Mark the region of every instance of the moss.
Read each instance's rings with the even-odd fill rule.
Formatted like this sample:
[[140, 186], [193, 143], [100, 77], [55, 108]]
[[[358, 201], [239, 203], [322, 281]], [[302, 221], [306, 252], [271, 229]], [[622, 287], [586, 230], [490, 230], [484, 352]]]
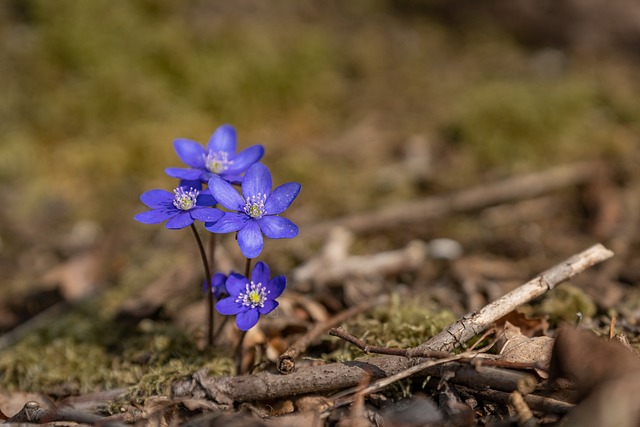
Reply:
[[126, 398], [140, 401], [151, 395], [168, 395], [170, 383], [176, 379], [190, 375], [201, 369], [207, 369], [212, 375], [229, 374], [233, 372], [233, 361], [223, 353], [202, 351], [196, 348], [192, 337], [187, 336], [171, 324], [143, 321], [137, 329], [96, 318], [95, 312], [88, 308], [84, 310], [76, 310], [37, 332], [30, 334], [10, 349], [0, 353], [0, 384], [4, 389], [40, 392], [56, 396], [87, 393], [92, 391], [128, 387]]
[[[394, 295], [389, 305], [378, 307], [369, 313], [361, 315], [345, 324], [344, 328], [351, 334], [365, 341], [370, 345], [397, 348], [408, 348], [415, 347], [424, 342], [457, 319], [451, 311], [438, 307], [426, 298], [415, 298], [409, 301], [404, 301], [399, 295]], [[352, 360], [363, 355], [362, 351], [348, 343], [343, 343], [337, 350], [327, 355], [326, 359], [339, 361]]]
[[598, 94], [594, 86], [579, 79], [571, 79], [560, 81], [505, 81], [480, 83], [469, 91], [458, 109], [457, 119], [450, 125], [457, 140], [469, 150], [482, 168], [494, 168], [515, 163], [516, 167], [528, 166], [528, 167], [548, 164], [551, 152], [553, 158], [559, 160], [581, 154], [573, 151], [573, 147], [585, 143], [583, 131], [593, 119], [593, 113], [598, 104]]
[[550, 321], [555, 324], [563, 322], [575, 323], [578, 319], [579, 314], [585, 318], [594, 316], [597, 312], [597, 308], [594, 302], [584, 291], [577, 287], [568, 283], [563, 283], [558, 286], [546, 294], [539, 304], [531, 306], [531, 313], [535, 315], [543, 315], [548, 316]]

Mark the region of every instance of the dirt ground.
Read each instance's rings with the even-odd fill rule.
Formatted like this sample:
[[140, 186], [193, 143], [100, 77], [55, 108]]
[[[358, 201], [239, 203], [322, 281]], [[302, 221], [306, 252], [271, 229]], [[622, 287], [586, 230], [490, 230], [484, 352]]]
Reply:
[[[631, 1], [489, 2], [406, 0], [279, 2], [138, 1], [129, 3], [29, 0], [0, 3], [0, 75], [6, 84], [0, 102], [0, 272], [0, 412], [9, 422], [153, 425], [488, 426], [526, 425], [635, 426], [639, 421], [640, 273], [639, 79], [640, 7]], [[199, 254], [190, 232], [137, 223], [132, 217], [145, 209], [138, 196], [148, 189], [176, 187], [164, 168], [182, 166], [171, 144], [179, 137], [206, 143], [213, 130], [226, 122], [237, 128], [239, 148], [262, 143], [275, 185], [298, 181], [303, 189], [286, 214], [301, 230], [295, 239], [267, 240], [260, 259], [289, 280], [277, 311], [265, 317], [244, 338], [238, 376], [238, 328], [218, 315], [215, 324], [224, 325], [213, 348], [206, 348], [206, 305]], [[245, 262], [233, 234], [217, 240], [216, 272], [242, 271]], [[212, 235], [199, 226], [200, 235], [208, 242]]]

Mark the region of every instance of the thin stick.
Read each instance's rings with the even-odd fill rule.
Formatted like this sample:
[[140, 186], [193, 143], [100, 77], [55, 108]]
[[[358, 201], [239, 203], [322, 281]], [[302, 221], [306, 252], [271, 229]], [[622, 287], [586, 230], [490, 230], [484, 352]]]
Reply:
[[361, 214], [357, 214], [322, 223], [305, 230], [305, 236], [320, 237], [326, 236], [327, 231], [337, 226], [342, 226], [355, 233], [371, 234], [386, 230], [397, 229], [412, 224], [423, 223], [455, 213], [480, 209], [510, 201], [530, 198], [563, 188], [590, 181], [598, 177], [603, 164], [596, 162], [584, 162], [559, 166], [548, 170], [510, 178], [496, 183], [483, 185], [447, 195], [431, 197], [416, 201], [398, 204], [385, 208]]
[[361, 313], [366, 311], [375, 306], [385, 304], [389, 299], [388, 295], [383, 295], [346, 310], [336, 315], [324, 322], [315, 324], [310, 330], [297, 340], [284, 352], [279, 357], [277, 363], [278, 371], [284, 374], [290, 374], [295, 368], [295, 359], [301, 354], [315, 341], [322, 335], [332, 328]]
[[493, 323], [518, 307], [542, 295], [553, 288], [558, 284], [575, 276], [588, 268], [613, 256], [613, 252], [607, 249], [599, 243], [545, 271], [533, 279], [476, 312], [468, 314], [417, 348], [441, 351], [450, 351], [464, 343], [487, 328]]
[[207, 285], [208, 314], [207, 331], [207, 345], [210, 349], [213, 345], [214, 331], [214, 298], [211, 279], [211, 274], [205, 250], [200, 237], [194, 224], [191, 224], [191, 229], [196, 240], [201, 257], [205, 274], [205, 278]]
[[[348, 333], [343, 328], [332, 328], [329, 332], [330, 335], [335, 336], [353, 344], [360, 349], [366, 354], [379, 354], [400, 356], [410, 358], [446, 358], [452, 356], [450, 352], [433, 351], [416, 348], [402, 349], [368, 345], [367, 343]], [[509, 361], [499, 360], [499, 356], [492, 356], [487, 358], [480, 358], [475, 357], [467, 359], [460, 359], [460, 362], [476, 365], [491, 366], [515, 369], [538, 369], [546, 371], [548, 369], [538, 363], [511, 362]], [[484, 337], [483, 336], [476, 344], [482, 341]], [[485, 332], [485, 336], [490, 334]], [[472, 347], [469, 351], [473, 351]]]
[[[383, 389], [393, 383], [416, 374], [428, 368], [443, 364], [449, 362], [457, 361], [471, 357], [478, 354], [475, 352], [471, 353], [464, 353], [457, 355], [449, 355], [449, 357], [433, 360], [428, 360], [417, 365], [408, 368], [398, 373], [378, 380], [366, 387], [357, 391], [357, 393], [366, 396]], [[353, 401], [354, 397], [352, 396], [347, 396], [335, 400], [332, 409], [348, 405]]]
[[[530, 408], [535, 411], [547, 413], [551, 413], [561, 415], [567, 414], [574, 406], [573, 404], [569, 403], [549, 397], [546, 397], [533, 394], [528, 394], [523, 396], [523, 399]], [[486, 400], [490, 400], [502, 404], [509, 404], [510, 394], [509, 392], [487, 389], [476, 389], [458, 385], [457, 387], [463, 391]]]

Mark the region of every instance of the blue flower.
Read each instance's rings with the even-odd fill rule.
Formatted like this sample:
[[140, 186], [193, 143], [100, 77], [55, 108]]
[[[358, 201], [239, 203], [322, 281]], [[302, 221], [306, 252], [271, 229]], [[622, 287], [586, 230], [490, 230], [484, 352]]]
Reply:
[[238, 183], [242, 181], [241, 174], [245, 172], [249, 166], [260, 160], [264, 154], [264, 148], [260, 145], [254, 145], [236, 154], [237, 139], [235, 129], [230, 125], [222, 125], [214, 132], [205, 148], [197, 142], [182, 138], [174, 141], [174, 147], [179, 159], [192, 168], [166, 168], [166, 172], [169, 176], [185, 180], [199, 180], [206, 183], [213, 175], [218, 175], [229, 182]]
[[192, 188], [179, 187], [174, 190], [174, 193], [160, 189], [156, 189], [145, 192], [141, 195], [140, 200], [152, 210], [135, 215], [134, 219], [145, 224], [156, 224], [168, 220], [166, 224], [166, 228], [171, 229], [180, 229], [191, 225], [196, 220], [207, 222], [211, 222], [216, 221], [223, 216], [223, 212], [215, 208], [210, 207], [217, 203], [215, 199], [208, 190], [201, 192]]
[[298, 227], [291, 221], [278, 215], [286, 210], [299, 193], [301, 186], [297, 183], [286, 183], [271, 191], [272, 185], [272, 177], [267, 167], [260, 163], [256, 163], [249, 167], [242, 182], [242, 195], [229, 183], [217, 176], [212, 177], [209, 181], [209, 189], [218, 202], [232, 212], [225, 212], [223, 217], [215, 223], [205, 225], [208, 230], [214, 233], [223, 233], [238, 232], [237, 237], [240, 248], [244, 256], [248, 258], [255, 258], [261, 253], [263, 246], [263, 233], [266, 237], [275, 239], [284, 238], [292, 238], [298, 235]]
[[226, 287], [230, 296], [219, 301], [216, 305], [216, 310], [223, 315], [236, 315], [236, 324], [240, 330], [246, 331], [256, 325], [261, 314], [266, 315], [273, 311], [279, 304], [275, 299], [281, 295], [286, 286], [286, 277], [282, 275], [270, 280], [270, 270], [266, 263], [259, 261], [255, 266], [251, 275], [251, 280], [239, 274], [233, 273], [227, 278]]
[[[228, 277], [228, 276], [222, 273], [216, 273], [211, 279], [211, 285], [213, 294], [216, 300], [222, 296], [228, 294], [226, 288], [225, 283]], [[207, 283], [205, 279], [203, 282], [203, 291], [207, 293]]]

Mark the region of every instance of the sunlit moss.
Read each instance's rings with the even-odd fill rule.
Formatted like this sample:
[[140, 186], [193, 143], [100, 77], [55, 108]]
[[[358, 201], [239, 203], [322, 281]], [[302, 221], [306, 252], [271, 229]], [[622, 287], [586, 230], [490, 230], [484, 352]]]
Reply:
[[[363, 314], [348, 322], [343, 326], [349, 333], [363, 340], [370, 345], [397, 348], [410, 348], [418, 346], [456, 320], [454, 314], [450, 311], [437, 306], [424, 297], [406, 301], [394, 294], [389, 305], [379, 307], [367, 314]], [[350, 360], [363, 356], [362, 351], [351, 344], [344, 343], [338, 349], [327, 356], [329, 360]]]
[[563, 283], [547, 293], [539, 303], [529, 307], [525, 310], [537, 315], [541, 315], [548, 316], [549, 320], [555, 324], [565, 322], [574, 324], [578, 322], [580, 317], [587, 318], [594, 316], [597, 312], [597, 308], [593, 300], [580, 288], [568, 283]]
[[171, 383], [176, 379], [188, 376], [201, 369], [208, 369], [211, 375], [228, 374], [233, 373], [233, 364], [229, 357], [220, 353], [201, 351], [196, 347], [192, 338], [185, 335], [171, 324], [148, 322], [140, 328], [117, 324], [98, 318], [89, 310], [77, 310], [37, 332], [29, 335], [11, 348], [0, 353], [0, 384], [4, 389], [40, 392], [55, 396], [84, 393], [125, 387], [127, 399], [141, 400], [152, 395], [168, 395]]
[[579, 153], [573, 152], [572, 147], [590, 144], [583, 139], [582, 129], [589, 126], [599, 107], [596, 87], [579, 79], [558, 81], [503, 81], [480, 83], [465, 94], [460, 103], [457, 119], [451, 123], [455, 138], [469, 150], [481, 167], [493, 168], [508, 164], [535, 166], [548, 164], [553, 159], [562, 160]]

